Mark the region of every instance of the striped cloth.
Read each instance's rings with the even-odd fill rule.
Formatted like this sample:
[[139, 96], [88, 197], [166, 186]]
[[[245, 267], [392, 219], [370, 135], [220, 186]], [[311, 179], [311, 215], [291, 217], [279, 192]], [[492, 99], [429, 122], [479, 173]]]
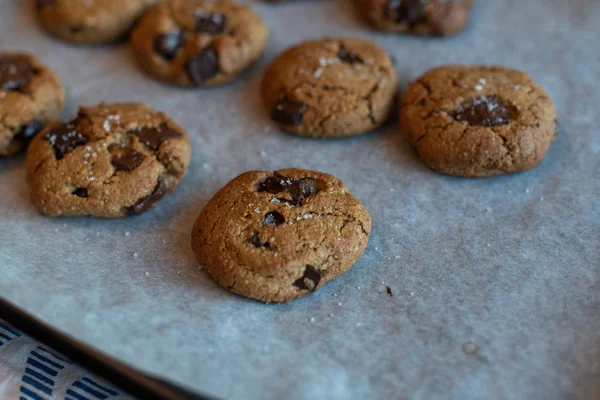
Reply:
[[87, 371], [73, 364], [63, 356], [42, 345], [0, 319], [0, 400], [52, 400], [56, 399], [65, 400], [133, 400], [129, 395], [123, 394], [109, 383], [92, 375]]

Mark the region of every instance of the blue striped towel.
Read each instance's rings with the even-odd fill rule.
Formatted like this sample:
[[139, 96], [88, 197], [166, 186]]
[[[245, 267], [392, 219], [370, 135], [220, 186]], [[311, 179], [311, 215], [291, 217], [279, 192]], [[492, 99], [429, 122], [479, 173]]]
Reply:
[[96, 400], [129, 400], [133, 398], [128, 395], [122, 394], [109, 383], [99, 378], [94, 376], [84, 369], [74, 364], [61, 355], [37, 342], [0, 319], [0, 399], [7, 400]]

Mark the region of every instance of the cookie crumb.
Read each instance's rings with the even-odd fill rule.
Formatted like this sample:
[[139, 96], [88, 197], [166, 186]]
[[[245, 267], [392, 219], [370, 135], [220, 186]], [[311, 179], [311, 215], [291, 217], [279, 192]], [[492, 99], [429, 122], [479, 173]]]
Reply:
[[393, 294], [391, 288], [388, 286], [386, 286], [386, 291], [389, 296], [393, 296]]

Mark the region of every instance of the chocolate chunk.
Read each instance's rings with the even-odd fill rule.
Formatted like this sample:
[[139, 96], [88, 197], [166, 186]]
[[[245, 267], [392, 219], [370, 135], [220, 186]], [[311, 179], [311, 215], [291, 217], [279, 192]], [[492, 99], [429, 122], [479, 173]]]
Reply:
[[140, 142], [141, 142], [150, 148], [154, 150], [158, 150], [162, 144], [164, 142], [169, 139], [177, 139], [182, 137], [181, 133], [171, 128], [165, 123], [161, 123], [158, 128], [154, 127], [146, 127], [146, 126], [138, 128], [138, 130], [134, 132], [139, 138]]
[[517, 118], [518, 111], [515, 106], [505, 101], [497, 95], [479, 96], [466, 99], [453, 114], [454, 118], [458, 121], [465, 121], [474, 126], [496, 126], [505, 125]]
[[259, 186], [259, 192], [265, 191], [272, 194], [275, 194], [283, 192], [287, 184], [286, 182], [291, 180], [289, 180], [274, 176], [270, 176], [265, 179]]
[[352, 65], [357, 64], [363, 64], [364, 60], [357, 54], [349, 51], [342, 45], [339, 49], [337, 55], [338, 58], [344, 62]]
[[276, 198], [281, 202], [287, 203], [294, 206], [301, 206], [304, 199], [317, 192], [317, 182], [313, 179], [304, 178], [300, 179], [286, 178], [272, 176], [267, 178], [261, 183], [259, 185], [258, 192], [267, 192], [271, 194], [285, 193], [290, 193], [291, 201], [283, 198]]
[[429, 0], [389, 0], [384, 6], [384, 10], [386, 17], [393, 20], [398, 23], [408, 23], [413, 24], [419, 21], [421, 18], [425, 9], [429, 2]]
[[83, 198], [87, 198], [88, 196], [88, 192], [86, 188], [77, 188], [71, 193], [79, 197]]
[[388, 286], [386, 286], [386, 291], [389, 296], [393, 296], [393, 294], [391, 288]]
[[144, 155], [130, 147], [123, 146], [117, 145], [111, 145], [108, 149], [111, 155], [111, 163], [116, 171], [131, 171], [137, 168], [141, 164], [144, 159]]
[[140, 215], [149, 210], [168, 193], [167, 187], [165, 185], [162, 180], [159, 180], [152, 193], [151, 194], [140, 199], [131, 207], [130, 206], [128, 210], [130, 214]]
[[196, 84], [202, 84], [219, 73], [219, 63], [218, 54], [213, 47], [208, 47], [199, 54], [190, 58], [186, 63], [186, 67], [189, 78]]
[[86, 136], [77, 131], [73, 122], [68, 124], [63, 124], [52, 129], [46, 133], [45, 137], [53, 148], [55, 154], [55, 158], [58, 160], [62, 159], [67, 153], [78, 147], [87, 143], [88, 139]]
[[253, 232], [251, 237], [250, 239], [250, 243], [255, 247], [259, 248], [263, 250], [275, 251], [277, 246], [273, 245], [272, 245], [268, 242], [261, 243], [258, 232]]
[[49, 6], [54, 4], [55, 2], [55, 0], [37, 0], [36, 3], [36, 7], [39, 9], [41, 9]]
[[28, 58], [20, 55], [5, 55], [0, 57], [0, 89], [11, 91], [16, 91], [21, 89], [29, 83], [35, 73], [35, 70]]
[[154, 39], [154, 51], [158, 54], [164, 59], [168, 61], [172, 61], [184, 45], [185, 41], [185, 37], [181, 31], [177, 32], [167, 32], [158, 34]]
[[297, 126], [301, 124], [304, 114], [308, 111], [309, 107], [304, 103], [290, 100], [286, 97], [278, 100], [273, 109], [271, 115], [272, 120], [283, 125], [293, 126]]
[[307, 265], [305, 269], [302, 277], [295, 281], [294, 281], [293, 285], [301, 289], [311, 291], [315, 291], [321, 279], [321, 275], [319, 271], [316, 270], [313, 266]]
[[213, 34], [220, 33], [224, 32], [225, 30], [227, 20], [226, 16], [220, 13], [209, 13], [201, 12], [196, 14], [196, 32], [199, 33]]
[[29, 142], [37, 133], [43, 129], [44, 123], [35, 119], [30, 121], [27, 125], [21, 127], [16, 135], [15, 134], [14, 140], [25, 142]]
[[285, 219], [283, 215], [276, 211], [271, 211], [266, 214], [263, 220], [262, 225], [265, 226], [271, 225], [275, 227], [276, 227], [284, 223], [285, 223]]

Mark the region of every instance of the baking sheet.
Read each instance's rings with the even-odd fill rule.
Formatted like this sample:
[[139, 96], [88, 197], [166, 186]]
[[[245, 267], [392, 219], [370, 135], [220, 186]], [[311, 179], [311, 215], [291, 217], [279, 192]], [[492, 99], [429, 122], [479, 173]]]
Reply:
[[[141, 101], [167, 112], [190, 133], [194, 151], [189, 173], [181, 187], [150, 214], [121, 220], [49, 219], [38, 215], [28, 201], [23, 157], [0, 162], [0, 294], [63, 331], [125, 362], [203, 392], [227, 399], [359, 399], [598, 398], [600, 394], [600, 129], [600, 44], [600, 2], [592, 0], [531, 0], [479, 1], [469, 30], [453, 39], [423, 39], [371, 32], [358, 19], [348, 1], [300, 1], [277, 5], [252, 2], [271, 27], [272, 39], [262, 62], [228, 87], [205, 90], [186, 90], [163, 85], [140, 74], [127, 47], [75, 47], [51, 39], [39, 31], [26, 1], [0, 0], [0, 48], [33, 51], [60, 74], [67, 85], [68, 100], [64, 118], [74, 117], [78, 105], [93, 105], [100, 102]], [[438, 175], [424, 167], [399, 133], [395, 123], [367, 135], [345, 140], [319, 141], [292, 137], [273, 129], [259, 101], [259, 84], [264, 67], [283, 49], [302, 40], [326, 35], [373, 39], [396, 57], [402, 88], [429, 68], [446, 63], [496, 63], [526, 70], [551, 94], [559, 113], [561, 132], [542, 164], [531, 172], [491, 179], [467, 180]], [[365, 255], [349, 272], [314, 294], [285, 305], [266, 305], [229, 294], [218, 287], [197, 267], [189, 243], [189, 232], [200, 209], [222, 185], [245, 170], [299, 167], [326, 171], [340, 177], [372, 213], [374, 230]]]

